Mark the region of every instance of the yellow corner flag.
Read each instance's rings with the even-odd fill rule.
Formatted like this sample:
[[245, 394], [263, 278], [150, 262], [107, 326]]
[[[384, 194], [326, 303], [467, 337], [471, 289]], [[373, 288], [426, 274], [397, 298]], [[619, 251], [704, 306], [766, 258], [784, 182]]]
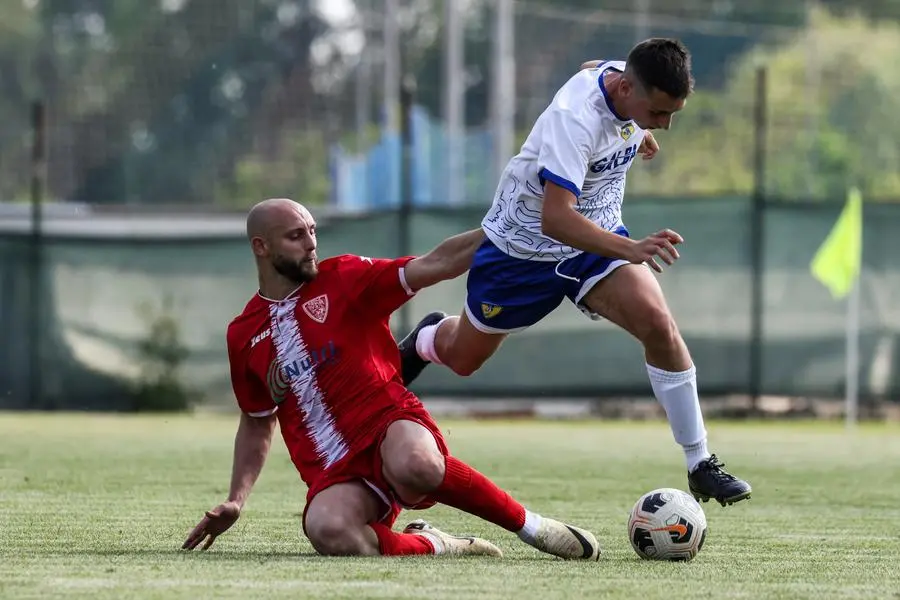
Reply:
[[847, 295], [852, 288], [861, 268], [862, 250], [862, 200], [860, 191], [855, 187], [849, 190], [846, 204], [831, 231], [817, 252], [811, 263], [811, 274], [828, 288], [834, 298], [839, 299]]

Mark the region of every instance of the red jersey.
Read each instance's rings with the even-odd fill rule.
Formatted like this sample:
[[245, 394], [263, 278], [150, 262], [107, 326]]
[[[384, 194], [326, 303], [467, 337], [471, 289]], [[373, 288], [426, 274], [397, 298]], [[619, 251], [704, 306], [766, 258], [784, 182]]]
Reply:
[[344, 255], [321, 261], [318, 276], [281, 301], [267, 299], [258, 294], [249, 301], [242, 313], [228, 325], [227, 342], [233, 388], [240, 409], [251, 416], [264, 416], [277, 412], [283, 437], [293, 461], [305, 482], [374, 441], [372, 427], [385, 412], [420, 405], [418, 399], [401, 384], [399, 351], [389, 327], [389, 316], [415, 293], [406, 284], [403, 267], [414, 257], [387, 260]]

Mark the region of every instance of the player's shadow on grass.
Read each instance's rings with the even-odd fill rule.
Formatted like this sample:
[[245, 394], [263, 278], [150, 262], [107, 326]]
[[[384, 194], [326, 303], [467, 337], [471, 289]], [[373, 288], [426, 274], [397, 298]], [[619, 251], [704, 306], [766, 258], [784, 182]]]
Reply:
[[[340, 557], [324, 556], [312, 551], [275, 551], [255, 550], [239, 551], [212, 549], [207, 551], [174, 549], [129, 548], [117, 550], [79, 550], [46, 552], [46, 554], [62, 554], [101, 558], [122, 557], [130, 557], [146, 559], [171, 559], [242, 563], [255, 562], [261, 563], [278, 562], [314, 561], [326, 563], [349, 560], [372, 561], [422, 560], [457, 561], [488, 561], [514, 563], [552, 563], [561, 561], [551, 556], [539, 554], [507, 554], [503, 559], [498, 559], [475, 556], [453, 557], [424, 557], [420, 556], [398, 557]], [[574, 561], [573, 563], [596, 565], [595, 561]]]
[[316, 558], [326, 558], [312, 551], [277, 551], [255, 550], [235, 551], [231, 550], [211, 549], [206, 551], [194, 550], [183, 550], [179, 548], [168, 549], [124, 548], [123, 549], [95, 550], [72, 549], [68, 551], [62, 550], [51, 551], [45, 554], [62, 554], [101, 558], [108, 557], [130, 557], [177, 558], [222, 561], [281, 560], [290, 560]]
[[[349, 561], [375, 562], [413, 562], [432, 561], [451, 563], [463, 562], [506, 563], [541, 563], [554, 564], [566, 562], [551, 556], [544, 555], [528, 556], [507, 556], [500, 559], [482, 556], [444, 556], [418, 555], [385, 557], [381, 556], [326, 556], [311, 552], [281, 553], [247, 552], [222, 553], [218, 554], [208, 552], [195, 558], [199, 560], [208, 560], [216, 562], [248, 562], [252, 561], [263, 563], [288, 561], [319, 562], [327, 564]], [[572, 564], [597, 565], [596, 561], [572, 561]], [[157, 556], [165, 556], [164, 552]], [[194, 554], [201, 554], [195, 550]]]
[[163, 556], [180, 556], [186, 559], [222, 562], [245, 562], [249, 561], [266, 562], [293, 561], [300, 559], [305, 560], [326, 558], [312, 551], [304, 552], [289, 552], [279, 551], [275, 552], [257, 551], [196, 551], [179, 550], [172, 552], [159, 553]]

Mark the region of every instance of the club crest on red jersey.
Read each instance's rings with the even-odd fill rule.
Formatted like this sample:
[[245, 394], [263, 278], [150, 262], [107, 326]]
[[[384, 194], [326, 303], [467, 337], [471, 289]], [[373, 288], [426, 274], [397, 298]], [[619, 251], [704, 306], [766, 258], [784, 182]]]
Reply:
[[304, 311], [310, 318], [319, 323], [324, 323], [327, 317], [329, 305], [328, 296], [323, 294], [312, 299], [304, 303], [302, 307]]

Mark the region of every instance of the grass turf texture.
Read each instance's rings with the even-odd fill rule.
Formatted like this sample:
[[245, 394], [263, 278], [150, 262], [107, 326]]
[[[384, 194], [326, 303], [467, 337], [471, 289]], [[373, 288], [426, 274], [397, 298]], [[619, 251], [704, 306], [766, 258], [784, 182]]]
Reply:
[[706, 546], [693, 562], [684, 564], [644, 562], [633, 553], [626, 535], [627, 513], [639, 495], [656, 487], [687, 487], [681, 453], [664, 423], [614, 423], [472, 422], [444, 420], [441, 424], [453, 452], [493, 478], [533, 510], [587, 527], [597, 534], [605, 551], [599, 562], [565, 562], [537, 552], [499, 528], [447, 507], [402, 514], [398, 526], [421, 516], [448, 532], [480, 534], [500, 545], [505, 559], [403, 558], [326, 558], [315, 555], [300, 531], [299, 520], [305, 489], [288, 459], [280, 435], [240, 521], [205, 553], [180, 551], [180, 544], [205, 511], [224, 498], [227, 489], [236, 416], [141, 416], [0, 414], [0, 597], [5, 598], [355, 598], [705, 598], [900, 598], [900, 476], [900, 427], [867, 425], [848, 435], [838, 425], [806, 423], [750, 424], [709, 423], [711, 445], [731, 470], [752, 481], [754, 498], [724, 509], [712, 501], [703, 505], [710, 525]]

